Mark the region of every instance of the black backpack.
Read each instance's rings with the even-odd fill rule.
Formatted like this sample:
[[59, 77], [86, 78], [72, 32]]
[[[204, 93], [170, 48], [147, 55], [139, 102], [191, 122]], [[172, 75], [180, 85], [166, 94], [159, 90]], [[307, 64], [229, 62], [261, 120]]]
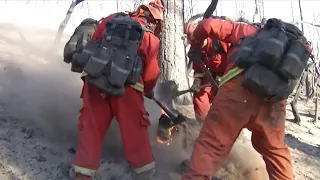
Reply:
[[125, 90], [125, 85], [133, 85], [138, 81], [143, 69], [143, 63], [141, 58], [137, 53], [144, 35], [146, 31], [153, 32], [145, 27], [125, 13], [118, 13], [115, 17], [108, 21], [105, 25], [107, 29], [103, 36], [103, 39], [99, 42], [94, 43], [93, 40], [89, 42], [84, 51], [88, 48], [91, 43], [93, 47], [88, 49], [92, 54], [89, 58], [83, 70], [87, 75], [85, 78], [88, 83], [95, 86], [113, 96], [120, 96], [124, 94]]
[[253, 92], [255, 94], [265, 100], [271, 102], [278, 102], [287, 98], [292, 92], [303, 71], [307, 65], [308, 60], [311, 54], [307, 47], [307, 40], [299, 29], [293, 25], [282, 21], [274, 18], [268, 20], [264, 27], [258, 30], [257, 36], [245, 36], [240, 44], [239, 49], [230, 59], [240, 68], [246, 69], [243, 81], [243, 85]]

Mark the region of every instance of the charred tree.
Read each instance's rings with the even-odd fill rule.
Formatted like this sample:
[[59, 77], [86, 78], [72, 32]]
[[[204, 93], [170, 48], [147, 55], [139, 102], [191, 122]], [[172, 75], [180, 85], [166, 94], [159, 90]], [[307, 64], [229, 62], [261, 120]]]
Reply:
[[[160, 53], [161, 65], [161, 72], [160, 81], [163, 82], [169, 80], [173, 80], [177, 83], [180, 90], [188, 89], [190, 86], [189, 80], [187, 72], [185, 47], [182, 39], [181, 38], [184, 34], [184, 0], [163, 0], [164, 5], [165, 9], [164, 16], [164, 30], [161, 37], [161, 49]], [[185, 105], [192, 103], [192, 99], [191, 94], [185, 94], [177, 98], [177, 104]]]

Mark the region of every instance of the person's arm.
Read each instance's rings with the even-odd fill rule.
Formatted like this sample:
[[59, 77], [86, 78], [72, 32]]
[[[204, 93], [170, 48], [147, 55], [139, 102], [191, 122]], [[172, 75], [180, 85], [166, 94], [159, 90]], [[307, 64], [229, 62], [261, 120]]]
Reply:
[[192, 46], [197, 47], [199, 47], [205, 39], [209, 37], [215, 39], [228, 43], [236, 44], [242, 37], [247, 36], [254, 35], [256, 32], [256, 28], [248, 24], [235, 22], [225, 20], [209, 18], [201, 21], [198, 25], [193, 33], [192, 40]]
[[144, 36], [139, 50], [139, 54], [141, 57], [143, 61], [143, 70], [142, 77], [144, 85], [145, 94], [147, 94], [151, 92], [155, 86], [157, 82], [160, 73], [159, 60], [158, 53], [159, 55], [159, 50], [160, 42], [158, 38], [151, 33], [150, 32], [146, 32]]

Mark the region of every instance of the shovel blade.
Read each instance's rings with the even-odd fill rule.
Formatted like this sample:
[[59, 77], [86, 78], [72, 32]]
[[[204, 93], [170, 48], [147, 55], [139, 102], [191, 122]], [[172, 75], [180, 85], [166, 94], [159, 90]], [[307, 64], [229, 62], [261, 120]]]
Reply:
[[154, 96], [163, 106], [167, 107], [168, 110], [171, 111], [172, 114], [174, 114], [178, 115], [178, 112], [175, 106], [174, 102], [175, 96], [178, 90], [178, 86], [175, 81], [169, 80], [171, 81], [161, 82], [163, 83], [158, 83], [154, 89]]

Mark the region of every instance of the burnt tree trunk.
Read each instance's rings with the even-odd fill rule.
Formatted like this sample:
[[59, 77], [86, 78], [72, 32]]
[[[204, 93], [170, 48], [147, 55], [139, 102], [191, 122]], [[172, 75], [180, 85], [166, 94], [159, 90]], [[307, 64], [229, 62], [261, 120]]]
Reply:
[[[184, 90], [190, 88], [189, 79], [187, 73], [185, 47], [181, 38], [183, 36], [184, 24], [184, 4], [183, 0], [163, 0], [164, 5], [165, 9], [164, 16], [164, 30], [162, 34], [161, 41], [161, 49], [160, 53], [161, 65], [161, 71], [160, 82], [170, 80], [174, 80], [178, 84], [179, 90]], [[179, 104], [191, 104], [192, 102], [191, 94], [190, 93], [178, 97], [177, 102]]]

